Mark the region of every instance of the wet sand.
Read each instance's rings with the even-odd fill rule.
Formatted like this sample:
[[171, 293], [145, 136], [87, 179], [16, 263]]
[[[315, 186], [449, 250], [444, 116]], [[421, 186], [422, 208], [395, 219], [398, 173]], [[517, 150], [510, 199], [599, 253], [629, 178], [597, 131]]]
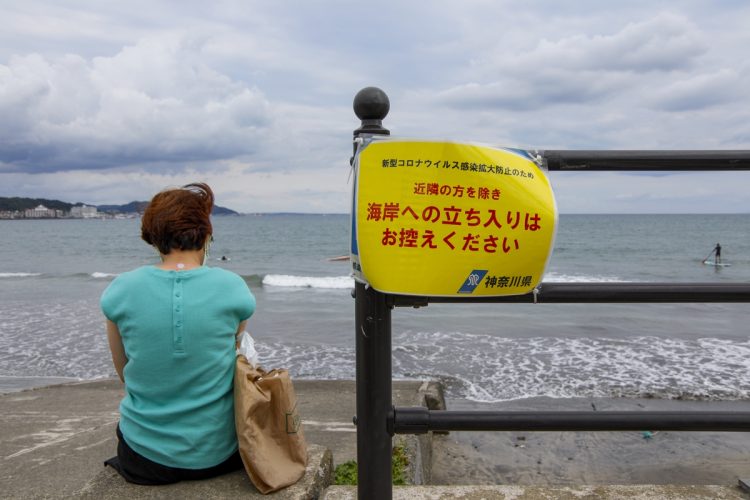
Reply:
[[[661, 431], [650, 433], [629, 431], [615, 432], [455, 432], [434, 437], [432, 484], [602, 485], [607, 484], [693, 484], [736, 485], [739, 478], [750, 478], [750, 433], [736, 432], [687, 432]], [[730, 401], [722, 402], [643, 399], [558, 399], [537, 398], [489, 405], [448, 400], [448, 409], [503, 409], [513, 411], [542, 410], [679, 411], [750, 411], [750, 401]]]

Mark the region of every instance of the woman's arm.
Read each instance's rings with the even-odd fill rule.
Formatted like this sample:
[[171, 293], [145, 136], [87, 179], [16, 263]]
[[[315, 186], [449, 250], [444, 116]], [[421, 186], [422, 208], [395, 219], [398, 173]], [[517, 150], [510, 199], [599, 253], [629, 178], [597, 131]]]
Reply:
[[124, 348], [119, 330], [116, 324], [109, 320], [106, 320], [106, 327], [108, 340], [114, 366], [120, 380], [124, 382], [123, 370], [128, 360]]
[[248, 320], [245, 320], [240, 323], [237, 331], [235, 335], [237, 337], [238, 337], [245, 331]]
[[237, 331], [235, 334], [235, 348], [238, 349], [240, 344], [240, 335], [245, 331], [248, 319], [240, 323]]

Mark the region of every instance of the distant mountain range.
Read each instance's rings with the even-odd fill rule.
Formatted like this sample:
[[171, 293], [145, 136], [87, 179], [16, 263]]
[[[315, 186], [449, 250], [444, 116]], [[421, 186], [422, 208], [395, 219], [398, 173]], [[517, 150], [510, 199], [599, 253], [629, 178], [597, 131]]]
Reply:
[[[43, 205], [47, 208], [66, 211], [70, 211], [71, 207], [85, 205], [81, 202], [73, 203], [69, 203], [58, 200], [54, 200], [38, 198], [10, 197], [0, 197], [0, 211], [21, 211]], [[149, 202], [147, 201], [133, 201], [129, 203], [121, 205], [98, 205], [84, 204], [88, 206], [96, 206], [98, 211], [103, 212], [136, 213], [142, 213]], [[223, 207], [215, 205], [211, 215], [240, 215], [236, 211]]]

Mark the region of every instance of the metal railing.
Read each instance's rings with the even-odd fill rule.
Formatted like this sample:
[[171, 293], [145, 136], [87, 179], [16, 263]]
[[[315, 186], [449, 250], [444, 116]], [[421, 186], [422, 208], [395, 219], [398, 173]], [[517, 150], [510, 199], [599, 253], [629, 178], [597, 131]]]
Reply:
[[[387, 500], [392, 498], [391, 471], [392, 435], [397, 434], [418, 434], [433, 431], [469, 430], [474, 431], [613, 431], [635, 430], [710, 431], [750, 431], [750, 412], [657, 412], [599, 411], [595, 412], [557, 411], [532, 412], [431, 410], [424, 408], [393, 408], [391, 396], [392, 367], [391, 312], [394, 307], [421, 307], [433, 303], [500, 303], [504, 302], [565, 303], [619, 303], [750, 302], [750, 283], [542, 283], [534, 294], [502, 297], [423, 297], [383, 294], [357, 281], [355, 288], [356, 384], [356, 409], [358, 476], [358, 499]], [[538, 152], [549, 171], [654, 170], [750, 170], [750, 151], [572, 151], [549, 150]], [[387, 95], [380, 89], [369, 87], [360, 91], [354, 98], [354, 110], [363, 125], [354, 132], [355, 138], [364, 135], [388, 135], [389, 131], [381, 126], [390, 106]]]

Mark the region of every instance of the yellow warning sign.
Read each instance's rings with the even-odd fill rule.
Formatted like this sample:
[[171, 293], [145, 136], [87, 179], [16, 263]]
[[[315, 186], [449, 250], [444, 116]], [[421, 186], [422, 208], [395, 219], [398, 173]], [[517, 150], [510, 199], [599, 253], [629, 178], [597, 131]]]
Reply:
[[547, 175], [526, 152], [463, 143], [372, 139], [359, 148], [356, 156], [351, 255], [355, 278], [368, 283], [375, 289], [386, 293], [437, 296], [501, 296], [529, 293], [541, 280], [551, 254], [558, 219], [555, 200]]

